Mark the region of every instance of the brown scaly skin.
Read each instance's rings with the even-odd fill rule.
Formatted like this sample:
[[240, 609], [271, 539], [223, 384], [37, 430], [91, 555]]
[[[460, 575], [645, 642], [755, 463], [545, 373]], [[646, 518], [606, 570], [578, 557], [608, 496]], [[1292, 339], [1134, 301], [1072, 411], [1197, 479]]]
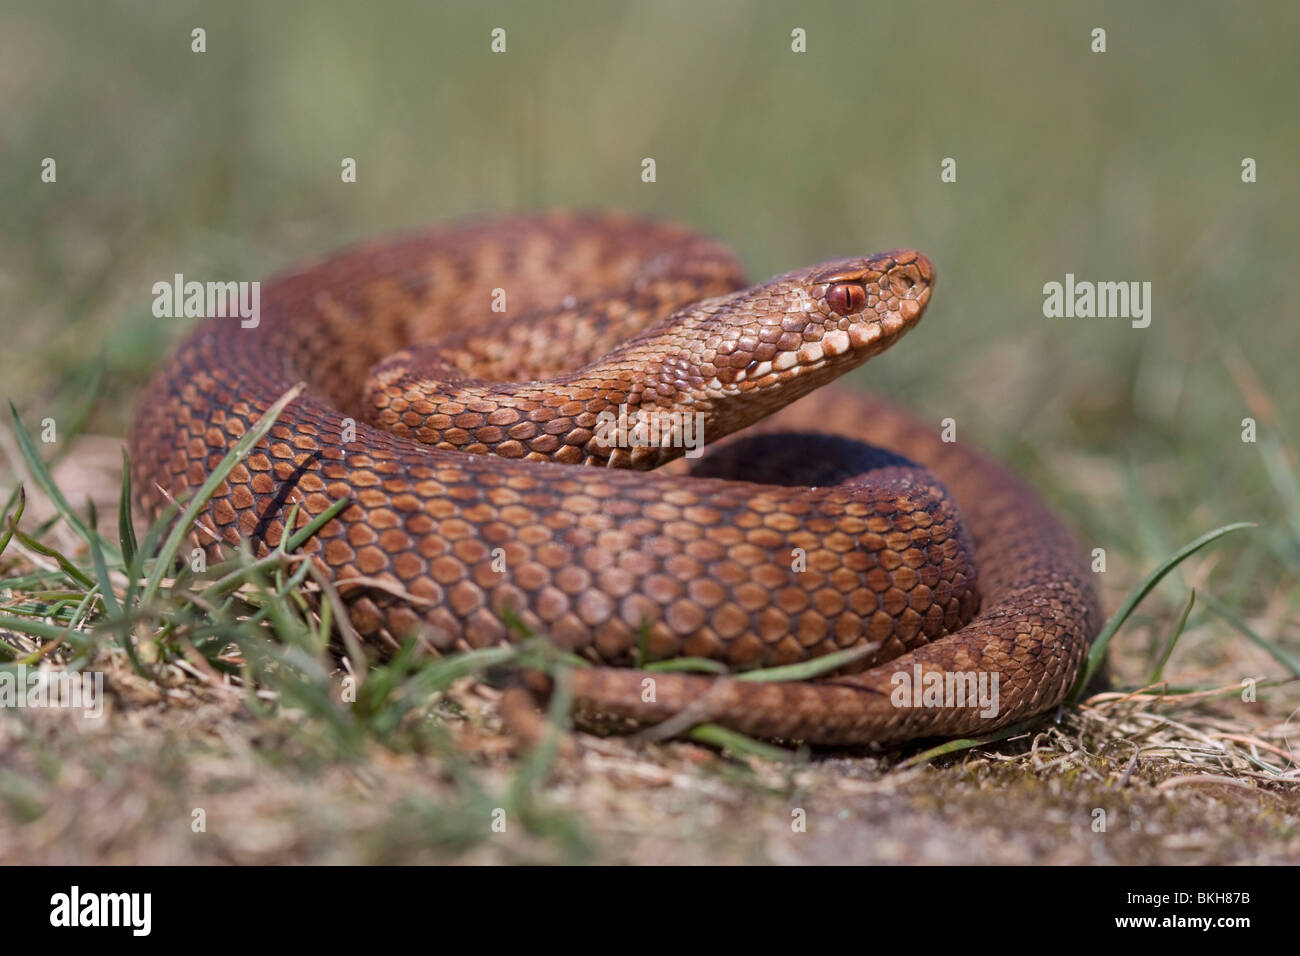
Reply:
[[[508, 641], [505, 613], [598, 665], [573, 672], [574, 714], [586, 723], [654, 723], [681, 713], [755, 735], [824, 744], [883, 743], [988, 730], [1051, 708], [1063, 698], [1098, 627], [1099, 610], [1077, 547], [1037, 498], [1007, 472], [877, 400], [824, 388], [720, 445], [703, 459], [647, 474], [555, 462], [650, 468], [683, 450], [614, 448], [596, 432], [597, 415], [615, 409], [704, 412], [710, 442], [749, 424], [889, 346], [921, 317], [934, 278], [929, 261], [912, 251], [826, 263], [749, 288], [727, 249], [680, 228], [613, 217], [550, 215], [465, 225], [354, 249], [266, 284], [259, 327], [245, 330], [233, 319], [207, 319], [160, 372], [143, 398], [131, 438], [135, 485], [148, 512], [191, 492], [260, 413], [300, 379], [309, 387], [211, 500], [204, 518], [230, 545], [249, 540], [260, 552], [280, 541], [291, 502], [301, 502], [300, 526], [344, 495], [354, 502], [309, 545], [346, 598], [354, 626], [378, 646], [392, 648], [414, 632], [442, 651]], [[867, 643], [873, 649], [847, 673], [810, 682], [761, 683], [666, 673], [652, 675], [630, 669], [644, 628], [651, 658], [701, 655], [741, 668], [784, 664]], [[1000, 709], [894, 707], [892, 676], [931, 671], [986, 671], [999, 676]], [[815, 433], [840, 434], [905, 455], [930, 470]], [[355, 441], [342, 443], [345, 419], [355, 419]], [[506, 316], [489, 310], [503, 290]]]

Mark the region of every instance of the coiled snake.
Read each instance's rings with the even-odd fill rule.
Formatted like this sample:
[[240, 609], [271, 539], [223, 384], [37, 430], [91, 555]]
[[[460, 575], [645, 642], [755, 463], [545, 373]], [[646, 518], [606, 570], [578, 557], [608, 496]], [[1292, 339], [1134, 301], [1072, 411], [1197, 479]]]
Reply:
[[[910, 250], [828, 262], [750, 287], [728, 249], [682, 228], [614, 216], [550, 214], [460, 225], [347, 250], [267, 283], [256, 328], [228, 318], [207, 318], [156, 376], [142, 399], [131, 438], [135, 488], [149, 513], [191, 492], [262, 412], [299, 380], [308, 386], [211, 499], [203, 518], [229, 544], [250, 540], [261, 552], [279, 543], [293, 501], [302, 525], [342, 496], [353, 502], [308, 544], [347, 600], [350, 620], [366, 639], [391, 649], [413, 634], [442, 652], [511, 640], [510, 617], [596, 665], [572, 671], [573, 710], [581, 721], [652, 724], [683, 713], [749, 734], [824, 744], [884, 743], [989, 730], [1046, 710], [1063, 700], [1099, 624], [1099, 608], [1077, 545], [1037, 497], [1006, 471], [878, 399], [820, 386], [885, 349], [920, 320], [935, 274], [927, 258]], [[865, 644], [866, 655], [831, 677], [766, 683], [694, 673], [639, 671], [641, 658], [710, 657], [736, 670], [791, 663]], [[998, 704], [921, 695], [935, 680], [960, 689], [969, 674], [997, 675]], [[685, 459], [700, 435], [710, 441], [756, 426]], [[898, 689], [920, 676], [912, 699]]]

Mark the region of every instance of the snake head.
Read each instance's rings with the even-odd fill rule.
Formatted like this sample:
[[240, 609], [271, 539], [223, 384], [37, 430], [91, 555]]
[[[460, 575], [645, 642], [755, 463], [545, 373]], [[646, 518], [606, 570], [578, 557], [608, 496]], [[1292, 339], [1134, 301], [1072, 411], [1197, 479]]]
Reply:
[[706, 367], [715, 373], [715, 389], [727, 394], [779, 387], [782, 396], [799, 397], [886, 349], [918, 322], [928, 302], [936, 276], [930, 259], [913, 250], [897, 250], [867, 257], [834, 260], [786, 274], [719, 301], [727, 303], [714, 312], [713, 354], [707, 357]]

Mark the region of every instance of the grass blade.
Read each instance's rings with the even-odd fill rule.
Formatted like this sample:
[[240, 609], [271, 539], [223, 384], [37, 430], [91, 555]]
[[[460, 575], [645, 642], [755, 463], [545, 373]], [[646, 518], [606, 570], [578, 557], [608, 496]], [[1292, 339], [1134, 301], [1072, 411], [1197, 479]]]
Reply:
[[124, 602], [127, 606], [133, 606], [140, 579], [143, 575], [148, 556], [156, 553], [158, 546], [178, 510], [177, 504], [169, 501], [163, 508], [155, 521], [147, 530], [142, 544], [138, 546], [135, 556], [126, 569], [127, 585]]
[[130, 458], [124, 446], [122, 450], [123, 475], [119, 506], [118, 524], [119, 528], [119, 540], [123, 565], [130, 566], [134, 559], [138, 546], [132, 519], [132, 491]]
[[858, 647], [835, 652], [807, 661], [794, 664], [749, 671], [735, 675], [734, 679], [740, 681], [765, 682], [806, 680], [824, 674], [877, 651], [879, 647], [875, 642]]
[[1104, 658], [1106, 649], [1110, 641], [1134, 610], [1171, 570], [1193, 554], [1227, 534], [1257, 526], [1252, 522], [1238, 522], [1217, 528], [1199, 537], [1173, 554], [1149, 574], [1130, 594], [1122, 606], [1107, 622], [1093, 643], [1085, 665], [1074, 686], [1066, 698], [1067, 703], [1073, 703], [1077, 701]]
[[1300, 676], [1300, 660], [1279, 645], [1264, 638], [1248, 625], [1242, 617], [1211, 595], [1203, 595], [1203, 602], [1210, 611], [1220, 617], [1279, 662], [1294, 676]]
[[0, 629], [7, 630], [49, 640], [56, 640], [65, 636], [68, 628], [39, 621], [0, 615]]
[[26, 500], [24, 487], [20, 484], [16, 490], [17, 506], [14, 515], [8, 516], [6, 507], [5, 519], [8, 527], [0, 536], [0, 556], [2, 556], [11, 540], [25, 509]]
[[97, 537], [90, 542], [93, 563], [105, 610], [114, 615], [119, 615], [121, 611], [108, 572], [107, 566], [103, 552]]
[[1190, 592], [1186, 603], [1176, 625], [1171, 632], [1161, 656], [1147, 684], [1156, 684], [1161, 681], [1164, 669], [1185, 627], [1196, 598], [1196, 592], [1194, 587]]
[[728, 669], [724, 663], [712, 659], [693, 657], [683, 657], [648, 663], [639, 668], [647, 672], [697, 672], [710, 673], [722, 675], [727, 673]]
[[728, 751], [739, 756], [754, 757], [775, 763], [789, 763], [796, 759], [797, 753], [759, 741], [715, 724], [700, 724], [690, 730], [686, 737], [694, 741]]
[[937, 757], [1008, 739], [1021, 733], [1041, 720], [1044, 715], [1040, 715], [975, 738], [964, 738], [948, 741], [915, 755], [899, 764], [898, 769], [905, 769], [924, 764], [929, 762]]
[[94, 581], [64, 555], [56, 549], [43, 544], [21, 531], [14, 529], [14, 534], [22, 544], [31, 550], [46, 557], [53, 558], [57, 563], [61, 571], [72, 580], [81, 584], [86, 588], [94, 587]]
[[22, 455], [34, 479], [76, 533], [88, 543], [95, 534], [71, 507], [54, 481], [51, 473], [42, 458], [16, 407], [10, 401], [10, 407], [14, 425], [14, 433]]
[[141, 595], [140, 604], [147, 608], [156, 596], [164, 576], [171, 567], [178, 551], [192, 524], [217, 488], [235, 467], [270, 430], [284, 408], [300, 394], [304, 387], [301, 383], [290, 389], [268, 408], [258, 421], [228, 452], [186, 506], [160, 550]]
[[[294, 552], [319, 531], [326, 524], [351, 504], [351, 498], [345, 497], [334, 502], [319, 515], [313, 518], [311, 522], [287, 539], [284, 550], [289, 553]], [[287, 523], [285, 527], [291, 527]]]

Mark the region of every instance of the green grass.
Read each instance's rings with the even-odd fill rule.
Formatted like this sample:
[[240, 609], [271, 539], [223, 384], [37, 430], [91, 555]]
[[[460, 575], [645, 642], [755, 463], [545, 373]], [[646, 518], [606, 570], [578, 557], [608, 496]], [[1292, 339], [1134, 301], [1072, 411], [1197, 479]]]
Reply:
[[[300, 548], [348, 503], [339, 501], [261, 558], [241, 551], [197, 574], [177, 554], [209, 496], [270, 429], [297, 390], [293, 389], [272, 406], [233, 448], [176, 518], [176, 507], [165, 510], [137, 544], [127, 468], [123, 473], [117, 542], [110, 542], [69, 507], [16, 411], [12, 426], [27, 469], [58, 509], [58, 520], [44, 525], [45, 535], [65, 523], [85, 545], [74, 558], [19, 529], [26, 496], [20, 485], [0, 545], [15, 540], [56, 562], [51, 569], [0, 576], [0, 631], [29, 637], [40, 645], [28, 653], [0, 641], [0, 669], [11, 670], [52, 659], [75, 671], [101, 662], [105, 650], [122, 649], [141, 678], [155, 680], [165, 664], [192, 660], [208, 673], [238, 677], [250, 715], [294, 740], [302, 769], [362, 760], [372, 745], [398, 752], [432, 752], [444, 762], [457, 783], [458, 799], [436, 807], [418, 801], [401, 812], [428, 823], [421, 842], [454, 852], [490, 838], [493, 813], [521, 823], [529, 834], [558, 844], [562, 859], [580, 860], [587, 850], [577, 821], [535, 799], [539, 781], [548, 774], [555, 754], [554, 737], [523, 760], [513, 781], [500, 792], [489, 791], [479, 781], [439, 721], [428, 719], [442, 695], [457, 679], [512, 665], [559, 670], [562, 658], [537, 640], [432, 660], [418, 655], [413, 641], [391, 660], [368, 668], [365, 656], [353, 656], [355, 699], [344, 698], [331, 627], [341, 609], [324, 592], [332, 588], [323, 579], [310, 600], [308, 591], [315, 568]], [[563, 694], [556, 694], [556, 707], [566, 706]]]

